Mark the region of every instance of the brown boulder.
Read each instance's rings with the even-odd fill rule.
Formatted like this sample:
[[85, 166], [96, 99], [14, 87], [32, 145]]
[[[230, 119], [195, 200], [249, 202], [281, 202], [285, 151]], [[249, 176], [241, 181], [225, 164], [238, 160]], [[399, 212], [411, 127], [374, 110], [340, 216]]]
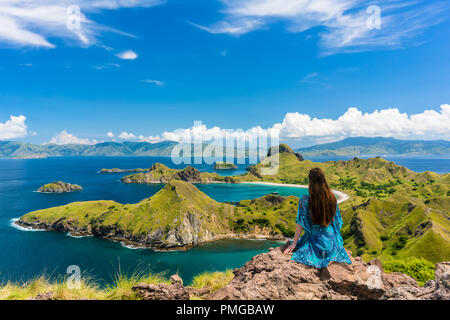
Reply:
[[50, 291], [45, 293], [39, 294], [35, 297], [33, 298], [28, 299], [30, 300], [42, 300], [40, 301], [47, 300], [55, 300], [54, 295], [54, 293]]
[[170, 285], [163, 283], [157, 285], [153, 284], [140, 283], [131, 289], [136, 292], [138, 296], [144, 300], [189, 300], [190, 297], [189, 290], [178, 284], [170, 284]]
[[171, 284], [173, 285], [177, 285], [182, 287], [183, 285], [183, 281], [181, 277], [177, 274], [175, 274], [169, 277], [171, 278], [169, 279]]

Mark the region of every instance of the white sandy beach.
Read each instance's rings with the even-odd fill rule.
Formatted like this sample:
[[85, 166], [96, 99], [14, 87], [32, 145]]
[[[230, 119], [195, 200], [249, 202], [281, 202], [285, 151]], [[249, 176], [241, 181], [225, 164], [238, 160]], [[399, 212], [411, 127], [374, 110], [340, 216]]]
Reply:
[[[289, 187], [304, 188], [308, 188], [308, 186], [306, 185], [290, 184], [286, 184], [267, 182], [242, 182], [245, 183], [252, 184], [267, 185], [274, 186]], [[337, 202], [339, 204], [349, 199], [350, 197], [349, 195], [341, 191], [336, 190], [332, 190], [332, 191], [338, 198]]]

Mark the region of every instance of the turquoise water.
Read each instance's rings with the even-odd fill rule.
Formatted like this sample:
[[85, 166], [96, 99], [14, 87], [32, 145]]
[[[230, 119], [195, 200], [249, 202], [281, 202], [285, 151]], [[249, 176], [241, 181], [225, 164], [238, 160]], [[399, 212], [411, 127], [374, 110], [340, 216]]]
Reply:
[[[13, 227], [11, 219], [17, 218], [30, 211], [66, 204], [75, 201], [98, 200], [114, 200], [121, 203], [135, 203], [151, 196], [161, 189], [163, 185], [128, 185], [120, 182], [120, 178], [126, 174], [98, 174], [98, 169], [115, 167], [126, 168], [149, 167], [156, 162], [161, 162], [175, 168], [168, 158], [130, 158], [122, 157], [112, 158], [94, 157], [92, 158], [63, 158], [20, 160], [4, 159], [0, 160], [0, 280], [25, 280], [40, 275], [44, 272], [53, 276], [64, 275], [67, 267], [71, 265], [78, 265], [81, 269], [101, 282], [109, 282], [120, 267], [122, 271], [130, 273], [141, 268], [150, 269], [154, 272], [180, 273], [185, 281], [190, 282], [193, 276], [204, 271], [214, 271], [240, 267], [256, 254], [267, 251], [271, 247], [280, 245], [280, 242], [249, 240], [224, 240], [200, 246], [188, 251], [168, 252], [156, 252], [146, 249], [132, 249], [124, 247], [119, 243], [93, 237], [75, 238], [56, 232], [34, 231], [23, 231]], [[284, 195], [303, 195], [307, 189], [284, 187], [262, 186], [243, 184], [201, 184], [198, 188], [218, 201], [236, 201], [256, 198], [274, 192]], [[55, 180], [60, 180], [81, 185], [85, 189], [80, 192], [64, 194], [45, 194], [34, 192], [39, 186]], [[198, 169], [204, 171], [212, 171], [212, 166], [198, 165]], [[234, 173], [244, 173], [244, 166], [240, 166]], [[228, 170], [223, 174], [231, 174]]]

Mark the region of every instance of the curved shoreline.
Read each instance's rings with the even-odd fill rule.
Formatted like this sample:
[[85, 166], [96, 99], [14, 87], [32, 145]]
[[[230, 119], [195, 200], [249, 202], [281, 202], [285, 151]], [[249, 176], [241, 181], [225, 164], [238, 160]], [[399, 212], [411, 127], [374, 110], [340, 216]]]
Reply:
[[[268, 182], [241, 182], [238, 184], [248, 184], [261, 185], [276, 186], [285, 187], [306, 188], [307, 190], [308, 186], [307, 185], [289, 184], [276, 183]], [[338, 196], [337, 203], [339, 204], [344, 202], [348, 200], [350, 197], [349, 195], [341, 191], [332, 189], [333, 193]]]

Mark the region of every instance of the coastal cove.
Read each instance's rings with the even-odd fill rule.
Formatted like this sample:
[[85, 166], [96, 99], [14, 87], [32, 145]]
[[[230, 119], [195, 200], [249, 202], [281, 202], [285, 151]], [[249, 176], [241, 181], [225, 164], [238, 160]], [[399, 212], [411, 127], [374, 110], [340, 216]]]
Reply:
[[[45, 272], [54, 275], [64, 275], [68, 265], [79, 265], [82, 271], [100, 280], [110, 281], [119, 268], [127, 273], [131, 273], [140, 267], [150, 268], [154, 272], [179, 272], [187, 283], [195, 275], [204, 271], [222, 271], [226, 269], [240, 267], [253, 256], [281, 243], [276, 241], [238, 240], [221, 240], [199, 246], [189, 251], [161, 252], [144, 249], [126, 248], [122, 244], [93, 237], [74, 238], [63, 233], [49, 232], [25, 232], [11, 227], [13, 220], [31, 211], [64, 205], [78, 201], [101, 200], [113, 200], [121, 204], [129, 203], [134, 204], [157, 193], [165, 186], [158, 184], [124, 184], [119, 180], [128, 173], [98, 174], [100, 168], [147, 168], [158, 161], [174, 168], [184, 168], [184, 165], [178, 166], [173, 165], [169, 158], [132, 158], [126, 157], [108, 158], [95, 157], [91, 158], [57, 158], [26, 160], [0, 160], [0, 280], [30, 279]], [[262, 182], [232, 184], [222, 183], [196, 184], [197, 188], [215, 200], [221, 202], [235, 202], [247, 199], [253, 199], [273, 193], [283, 196], [294, 195], [298, 197], [308, 192], [303, 186], [288, 186]], [[82, 185], [84, 189], [79, 192], [60, 194], [44, 194], [35, 192], [40, 185], [57, 180], [61, 180]], [[198, 165], [197, 169], [204, 172], [212, 172], [212, 165]], [[234, 175], [245, 172], [245, 166], [240, 165]]]

